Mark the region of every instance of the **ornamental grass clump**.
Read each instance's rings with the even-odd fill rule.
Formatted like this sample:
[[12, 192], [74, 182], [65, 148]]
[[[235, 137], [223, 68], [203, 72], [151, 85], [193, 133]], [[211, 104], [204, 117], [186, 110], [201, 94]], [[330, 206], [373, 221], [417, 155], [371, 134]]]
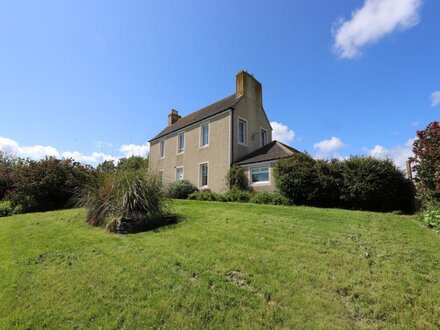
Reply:
[[76, 196], [78, 206], [85, 207], [87, 211], [86, 220], [90, 225], [104, 227], [112, 231], [116, 231], [116, 226], [119, 219], [127, 219], [146, 223], [153, 222], [157, 223], [164, 219], [170, 210], [169, 200], [166, 195], [160, 179], [154, 174], [146, 174], [139, 171], [126, 171], [118, 173], [103, 174], [98, 177], [97, 181], [86, 186], [79, 190]]

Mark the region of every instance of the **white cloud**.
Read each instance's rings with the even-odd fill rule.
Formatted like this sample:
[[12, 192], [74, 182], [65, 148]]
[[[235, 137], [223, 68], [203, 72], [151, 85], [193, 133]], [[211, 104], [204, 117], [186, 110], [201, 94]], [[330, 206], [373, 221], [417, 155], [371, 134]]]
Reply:
[[[120, 147], [120, 155], [115, 156], [100, 152], [95, 151], [90, 154], [85, 154], [79, 151], [66, 151], [61, 153], [55, 148], [51, 146], [43, 146], [39, 145], [29, 146], [21, 146], [17, 141], [4, 137], [0, 137], [0, 151], [12, 155], [23, 158], [30, 158], [36, 160], [44, 158], [47, 156], [52, 156], [58, 158], [71, 158], [79, 162], [95, 165], [107, 160], [117, 163], [121, 157], [129, 157], [133, 155], [138, 156], [146, 156], [149, 152], [149, 144], [142, 145], [130, 144], [125, 144]], [[95, 141], [95, 146], [100, 147], [103, 145], [109, 145], [108, 143], [104, 143], [99, 141]]]
[[435, 107], [440, 104], [440, 91], [434, 91], [431, 95], [432, 107]]
[[419, 126], [419, 122], [417, 121], [415, 121], [410, 124], [411, 127], [415, 127]]
[[376, 158], [381, 159], [392, 159], [396, 165], [402, 169], [405, 169], [407, 159], [414, 156], [412, 150], [412, 146], [415, 139], [410, 139], [403, 144], [404, 145], [399, 145], [391, 148], [387, 148], [381, 145], [375, 145], [373, 149], [364, 148], [364, 151], [369, 155]]
[[333, 31], [334, 41], [333, 50], [342, 58], [350, 59], [355, 57], [360, 54], [360, 48], [366, 45], [373, 43], [396, 30], [405, 30], [417, 25], [420, 19], [418, 11], [423, 0], [365, 0], [363, 6], [352, 13], [351, 20], [346, 20], [342, 19], [336, 23]]
[[288, 126], [281, 123], [275, 122], [270, 122], [270, 123], [273, 129], [272, 134], [272, 139], [275, 140], [288, 144], [288, 143], [292, 142], [296, 135], [294, 131], [288, 128]]
[[124, 154], [125, 157], [136, 156], [144, 156], [148, 155], [150, 147], [149, 143], [143, 145], [129, 144], [125, 144], [120, 147], [119, 151]]
[[84, 163], [100, 163], [104, 161], [109, 160], [114, 162], [118, 162], [118, 157], [116, 157], [100, 152], [93, 152], [93, 153], [89, 155], [85, 155], [78, 151], [65, 151], [67, 152], [63, 152], [62, 156], [65, 158], [71, 158], [75, 160], [76, 161]]
[[43, 158], [47, 156], [60, 157], [60, 153], [54, 147], [48, 146], [37, 145], [33, 146], [20, 146], [19, 143], [11, 139], [3, 137], [0, 137], [0, 151], [19, 157], [35, 159], [39, 159]]
[[95, 146], [99, 148], [102, 148], [103, 146], [107, 147], [111, 147], [109, 148], [113, 147], [113, 144], [112, 143], [100, 141], [98, 140], [99, 141], [94, 141]]
[[336, 137], [331, 137], [330, 139], [321, 141], [316, 143], [314, 143], [313, 148], [317, 151], [316, 156], [316, 158], [327, 158], [330, 156], [336, 158], [341, 158], [341, 156], [335, 152], [347, 146], [342, 141], [340, 138]]

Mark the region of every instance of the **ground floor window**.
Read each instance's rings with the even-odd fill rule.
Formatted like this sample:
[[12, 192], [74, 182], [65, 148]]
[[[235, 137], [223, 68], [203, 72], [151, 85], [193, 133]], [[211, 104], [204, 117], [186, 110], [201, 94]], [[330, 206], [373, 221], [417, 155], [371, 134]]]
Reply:
[[184, 176], [184, 168], [182, 167], [177, 167], [176, 170], [176, 180], [178, 181], [183, 180]]
[[208, 164], [206, 163], [202, 164], [200, 164], [200, 184], [198, 184], [202, 187], [207, 187], [208, 185]]
[[158, 173], [160, 181], [163, 182], [164, 171], [162, 170], [161, 169]]
[[261, 167], [257, 168], [252, 168], [251, 171], [251, 179], [252, 183], [268, 182], [269, 180], [269, 167]]

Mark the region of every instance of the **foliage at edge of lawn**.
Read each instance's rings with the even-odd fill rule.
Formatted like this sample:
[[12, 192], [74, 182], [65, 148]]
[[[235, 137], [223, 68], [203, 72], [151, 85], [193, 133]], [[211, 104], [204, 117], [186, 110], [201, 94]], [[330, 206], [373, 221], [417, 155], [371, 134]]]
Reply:
[[252, 192], [235, 188], [223, 194], [215, 193], [208, 190], [204, 190], [192, 193], [187, 198], [191, 200], [206, 201], [229, 202], [251, 203], [273, 205], [278, 205], [291, 206], [292, 204], [287, 198], [276, 192], [271, 193], [267, 192]]
[[372, 211], [387, 212], [400, 210], [406, 213], [414, 212], [414, 189], [412, 183], [406, 179], [404, 173], [393, 164], [392, 160], [380, 160], [372, 157], [354, 156], [342, 161], [335, 159], [330, 161], [316, 160], [306, 154], [296, 154], [286, 159], [279, 160], [275, 166], [274, 173], [276, 185], [280, 192], [292, 202], [297, 205], [305, 205], [321, 207], [334, 207]]
[[182, 179], [184, 180], [175, 181], [169, 184], [167, 188], [166, 189], [167, 194], [170, 198], [179, 199], [187, 199], [189, 195], [199, 190], [197, 187], [188, 180]]

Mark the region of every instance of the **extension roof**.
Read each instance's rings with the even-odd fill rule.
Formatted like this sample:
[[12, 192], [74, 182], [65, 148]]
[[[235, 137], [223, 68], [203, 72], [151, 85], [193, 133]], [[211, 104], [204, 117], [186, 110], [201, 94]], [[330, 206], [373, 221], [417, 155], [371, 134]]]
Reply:
[[278, 141], [274, 140], [260, 148], [238, 160], [235, 164], [242, 165], [264, 162], [269, 161], [276, 160], [289, 157], [296, 153], [300, 153], [299, 151]]
[[156, 140], [169, 134], [175, 132], [188, 126], [201, 121], [209, 118], [222, 112], [232, 109], [239, 102], [242, 97], [237, 98], [235, 93], [212, 104], [194, 112], [186, 116], [179, 119], [178, 121], [162, 130], [161, 132], [148, 142]]

